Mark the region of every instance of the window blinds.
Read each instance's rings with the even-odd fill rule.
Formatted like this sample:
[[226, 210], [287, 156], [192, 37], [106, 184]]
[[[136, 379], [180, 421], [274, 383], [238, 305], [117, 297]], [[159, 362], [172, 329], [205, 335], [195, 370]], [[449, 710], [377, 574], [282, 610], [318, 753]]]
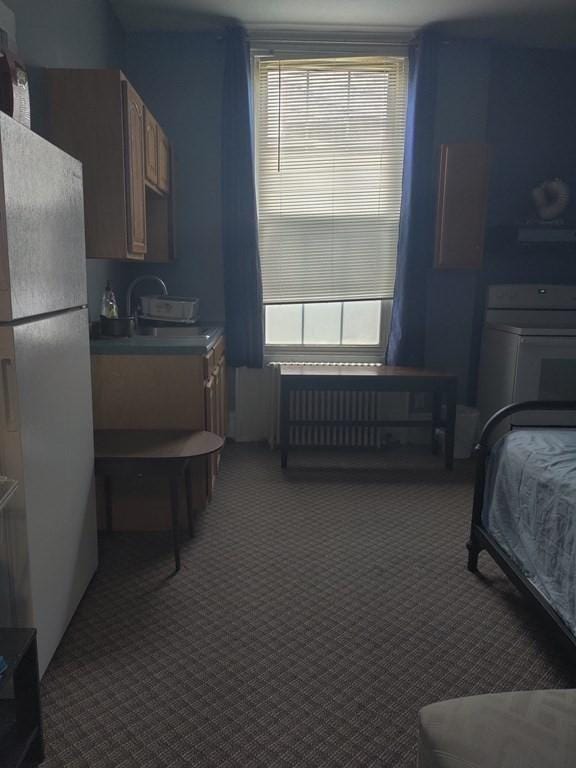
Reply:
[[260, 247], [265, 303], [325, 302], [392, 298], [394, 289], [404, 146], [408, 62], [404, 56], [367, 56], [361, 57], [275, 60], [262, 58], [256, 60], [256, 144]]

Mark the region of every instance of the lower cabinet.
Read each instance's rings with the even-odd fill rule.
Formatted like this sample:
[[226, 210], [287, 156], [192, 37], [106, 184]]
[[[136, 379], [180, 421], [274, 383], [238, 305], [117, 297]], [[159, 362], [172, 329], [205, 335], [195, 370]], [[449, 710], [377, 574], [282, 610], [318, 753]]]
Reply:
[[[222, 436], [226, 436], [227, 425], [226, 382], [226, 367], [224, 355], [220, 360], [205, 383], [205, 391], [206, 429]], [[209, 460], [207, 470], [207, 482], [208, 496], [210, 499], [219, 468], [220, 460], [220, 453]]]
[[[226, 367], [224, 338], [220, 338], [208, 355], [134, 355], [102, 354], [92, 355], [92, 376], [94, 423], [94, 429], [204, 429], [225, 436], [227, 429]], [[169, 493], [164, 479], [144, 476], [115, 481], [113, 496], [113, 527], [118, 530], [162, 530], [170, 528]], [[190, 489], [194, 509], [203, 509], [210, 500], [216, 481], [220, 460], [220, 456], [194, 462]], [[104, 508], [103, 489], [99, 482], [97, 490], [99, 518], [102, 524]]]

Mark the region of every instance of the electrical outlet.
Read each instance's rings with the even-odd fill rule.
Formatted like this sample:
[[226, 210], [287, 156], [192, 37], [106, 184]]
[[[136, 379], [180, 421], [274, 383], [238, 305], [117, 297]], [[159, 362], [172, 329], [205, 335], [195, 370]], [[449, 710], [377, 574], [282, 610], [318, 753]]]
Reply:
[[409, 408], [409, 413], [413, 414], [432, 413], [432, 394], [425, 392], [423, 393], [410, 393]]

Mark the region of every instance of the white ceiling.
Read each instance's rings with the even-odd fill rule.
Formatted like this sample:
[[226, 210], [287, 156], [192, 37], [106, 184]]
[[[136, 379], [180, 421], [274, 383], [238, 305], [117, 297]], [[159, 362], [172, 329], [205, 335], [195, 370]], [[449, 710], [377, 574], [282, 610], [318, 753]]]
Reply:
[[559, 12], [576, 14], [576, 0], [111, 0], [118, 14], [126, 23], [140, 25], [148, 19], [171, 18], [187, 16], [235, 18], [248, 25], [291, 25], [394, 26], [420, 26], [435, 21], [449, 22], [476, 19], [496, 19], [504, 17], [515, 18], [517, 23], [523, 21], [519, 17], [536, 14], [549, 19], [552, 23]]

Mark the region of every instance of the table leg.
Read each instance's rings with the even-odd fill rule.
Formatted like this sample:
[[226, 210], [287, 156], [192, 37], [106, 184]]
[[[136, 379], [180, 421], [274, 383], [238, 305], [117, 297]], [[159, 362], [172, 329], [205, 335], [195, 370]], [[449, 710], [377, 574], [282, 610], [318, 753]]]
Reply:
[[110, 475], [106, 475], [104, 478], [105, 494], [105, 509], [107, 531], [110, 535], [113, 531], [112, 502], [112, 479]]
[[181, 481], [181, 476], [172, 476], [170, 479], [170, 492], [171, 504], [172, 526], [174, 552], [175, 568], [176, 573], [180, 570], [180, 555], [179, 532], [179, 490], [178, 486]]
[[435, 391], [433, 394], [432, 417], [431, 440], [431, 450], [434, 455], [438, 455], [438, 441], [436, 431], [441, 422], [441, 416], [442, 394], [441, 392]]
[[451, 381], [446, 389], [446, 414], [445, 437], [445, 464], [447, 470], [453, 470], [455, 432], [457, 392], [456, 381]]
[[190, 539], [194, 537], [193, 513], [192, 510], [191, 487], [192, 478], [191, 477], [191, 462], [189, 462], [186, 468], [184, 476], [186, 500], [187, 518]]
[[287, 383], [281, 379], [280, 408], [280, 438], [281, 460], [281, 466], [284, 470], [287, 466], [289, 443], [290, 395], [290, 391]]

